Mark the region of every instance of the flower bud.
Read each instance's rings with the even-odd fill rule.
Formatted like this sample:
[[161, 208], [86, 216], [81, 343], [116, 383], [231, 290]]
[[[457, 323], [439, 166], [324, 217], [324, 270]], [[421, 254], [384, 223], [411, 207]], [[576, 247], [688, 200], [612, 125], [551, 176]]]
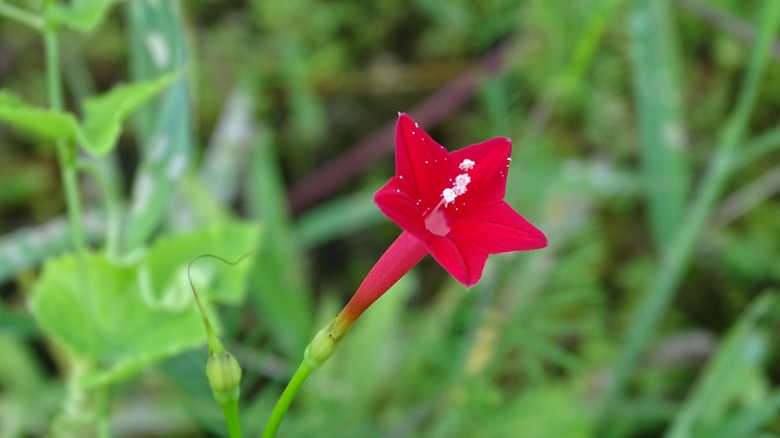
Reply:
[[232, 355], [226, 351], [218, 353], [210, 353], [206, 368], [206, 372], [214, 397], [218, 403], [222, 404], [239, 399], [240, 393], [240, 381], [242, 372], [238, 363]]
[[318, 332], [306, 348], [304, 354], [304, 360], [311, 368], [319, 368], [323, 363], [329, 359], [338, 344], [338, 340], [332, 335], [332, 322]]

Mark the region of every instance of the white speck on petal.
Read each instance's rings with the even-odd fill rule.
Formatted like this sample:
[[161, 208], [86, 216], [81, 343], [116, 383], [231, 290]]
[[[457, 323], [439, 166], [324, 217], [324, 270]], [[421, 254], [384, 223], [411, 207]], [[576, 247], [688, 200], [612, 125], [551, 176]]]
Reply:
[[469, 159], [464, 159], [459, 165], [459, 169], [463, 171], [468, 171], [474, 168], [474, 167], [476, 163], [473, 161]]

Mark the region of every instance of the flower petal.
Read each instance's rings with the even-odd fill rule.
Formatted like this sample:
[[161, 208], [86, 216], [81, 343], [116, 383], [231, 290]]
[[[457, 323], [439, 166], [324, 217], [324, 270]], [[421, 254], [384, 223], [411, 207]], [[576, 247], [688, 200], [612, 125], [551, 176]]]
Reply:
[[471, 209], [458, 216], [456, 220], [451, 222], [451, 230], [448, 237], [471, 241], [490, 254], [523, 250], [529, 250], [542, 248], [548, 245], [546, 236], [538, 229], [514, 210], [504, 200], [488, 206], [483, 206], [479, 209]]
[[419, 210], [418, 199], [413, 198], [414, 195], [408, 192], [408, 187], [398, 177], [394, 177], [374, 195], [374, 200], [381, 211], [401, 228], [408, 231], [421, 240], [425, 240], [428, 234], [425, 228], [424, 221]]
[[442, 190], [446, 187], [448, 153], [441, 145], [436, 142], [406, 114], [400, 114], [396, 128], [396, 146], [395, 150], [396, 164], [396, 176], [406, 184], [412, 196], [421, 199], [422, 205], [428, 208], [434, 207], [439, 201]]
[[467, 240], [457, 238], [443, 237], [431, 235], [425, 243], [434, 259], [457, 280], [466, 286], [469, 287], [477, 283], [481, 277], [482, 273], [488, 254], [484, 249]]
[[448, 174], [450, 178], [464, 172], [459, 167], [462, 162], [467, 159], [474, 162], [473, 168], [468, 171], [471, 178], [467, 192], [458, 198], [458, 205], [468, 205], [472, 203], [483, 205], [503, 200], [505, 194], [506, 180], [510, 160], [511, 148], [511, 142], [508, 138], [498, 137], [454, 151], [449, 156], [449, 165]]

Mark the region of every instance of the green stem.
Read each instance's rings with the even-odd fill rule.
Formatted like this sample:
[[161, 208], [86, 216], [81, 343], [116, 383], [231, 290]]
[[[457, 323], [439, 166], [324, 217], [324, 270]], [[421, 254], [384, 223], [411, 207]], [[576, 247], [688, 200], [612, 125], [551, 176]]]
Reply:
[[121, 190], [116, 179], [110, 174], [114, 169], [112, 161], [112, 157], [105, 157], [95, 159], [91, 161], [83, 161], [79, 163], [77, 169], [92, 176], [96, 182], [100, 190], [105, 207], [107, 224], [105, 244], [106, 253], [113, 258], [119, 257], [119, 242], [120, 238], [122, 214], [121, 199]]
[[745, 144], [743, 152], [739, 157], [735, 167], [743, 168], [767, 154], [780, 150], [780, 127], [775, 127], [754, 138]]
[[311, 366], [304, 360], [300, 365], [291, 379], [281, 396], [273, 410], [262, 436], [264, 438], [271, 438], [275, 437], [279, 427], [292, 401], [295, 397], [302, 384], [315, 368]]
[[241, 438], [241, 432], [239, 416], [238, 411], [238, 400], [234, 400], [229, 402], [222, 404], [222, 407], [228, 428], [230, 438]]
[[[56, 146], [62, 181], [64, 189], [71, 233], [76, 254], [79, 264], [81, 285], [87, 290], [92, 313], [95, 313], [91, 290], [87, 258], [87, 248], [84, 228], [82, 222], [83, 217], [78, 184], [77, 153], [77, 145], [58, 139]], [[82, 401], [73, 408], [67, 407], [60, 415], [66, 425], [72, 421], [80, 422], [82, 418], [90, 418], [94, 412], [99, 418], [90, 421], [89, 427], [95, 427], [93, 433], [101, 433], [101, 425], [108, 424], [105, 420], [107, 399], [106, 388], [102, 387], [91, 394], [93, 403], [97, 402], [101, 406], [95, 407], [83, 402], [84, 398], [83, 389], [78, 382], [80, 377], [75, 374], [69, 374], [68, 394], [65, 398]], [[55, 111], [64, 111], [62, 81], [60, 67], [57, 27], [51, 24], [43, 25], [47, 89], [50, 108]], [[86, 371], [95, 365], [90, 361], [81, 359], [70, 354], [71, 366], [82, 366]], [[90, 344], [93, 348], [96, 344], [94, 331], [85, 334]], [[57, 2], [49, 0], [44, 4], [44, 10], [52, 7]], [[79, 410], [91, 410], [86, 416]]]
[[735, 149], [744, 136], [751, 111], [757, 98], [761, 78], [769, 57], [772, 39], [780, 23], [780, 3], [776, 0], [766, 0], [761, 15], [760, 37], [753, 52], [736, 108], [721, 134], [716, 151], [689, 212], [679, 227], [672, 243], [662, 255], [662, 259], [656, 279], [641, 302], [635, 322], [630, 328], [627, 338], [616, 362], [611, 382], [606, 391], [596, 426], [596, 436], [610, 436], [607, 427], [622, 396], [629, 379], [653, 333], [660, 323], [663, 315], [679, 285], [701, 231], [705, 228], [707, 218], [722, 189], [735, 160]]
[[[65, 192], [70, 225], [75, 249], [77, 253], [83, 255], [86, 251], [86, 242], [85, 235], [82, 225], [82, 209], [79, 195], [76, 163], [77, 157], [75, 145], [60, 140], [55, 143], [61, 170], [61, 176]], [[47, 84], [50, 107], [57, 112], [64, 109], [61, 77], [59, 65], [59, 54], [56, 30], [48, 26], [44, 32], [44, 37], [46, 60], [46, 70]]]
[[0, 15], [16, 21], [39, 31], [43, 30], [44, 22], [42, 18], [18, 7], [0, 2]]

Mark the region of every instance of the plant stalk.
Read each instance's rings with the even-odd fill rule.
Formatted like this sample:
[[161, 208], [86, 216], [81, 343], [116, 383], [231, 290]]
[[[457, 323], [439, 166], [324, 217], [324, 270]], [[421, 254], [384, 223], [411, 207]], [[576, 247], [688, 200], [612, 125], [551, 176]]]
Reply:
[[274, 438], [285, 415], [292, 401], [295, 397], [303, 383], [314, 369], [304, 360], [298, 368], [280, 397], [273, 410], [262, 436], [264, 438]]

